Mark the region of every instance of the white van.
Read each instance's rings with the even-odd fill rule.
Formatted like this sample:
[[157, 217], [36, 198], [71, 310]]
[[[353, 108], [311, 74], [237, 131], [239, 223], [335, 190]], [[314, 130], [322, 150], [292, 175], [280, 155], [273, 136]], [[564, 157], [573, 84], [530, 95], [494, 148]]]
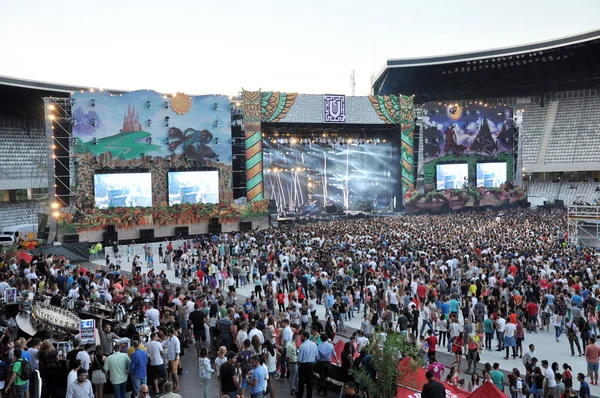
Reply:
[[9, 235], [0, 235], [0, 247], [8, 247], [12, 246], [17, 243], [16, 242], [15, 238]]
[[0, 236], [11, 236], [17, 243], [20, 237], [25, 238], [31, 233], [33, 234], [34, 238], [37, 236], [38, 224], [34, 223], [32, 224], [24, 224], [5, 227], [0, 231]]

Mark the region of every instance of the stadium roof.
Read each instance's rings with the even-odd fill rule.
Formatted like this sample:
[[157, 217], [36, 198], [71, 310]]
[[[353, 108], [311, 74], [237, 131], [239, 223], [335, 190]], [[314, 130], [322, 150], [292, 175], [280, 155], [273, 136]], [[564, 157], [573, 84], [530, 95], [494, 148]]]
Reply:
[[537, 43], [451, 55], [445, 55], [420, 58], [390, 59], [375, 80], [373, 88], [375, 94], [383, 95], [401, 93], [407, 95], [414, 94], [417, 103], [433, 101], [460, 99], [477, 99], [537, 95], [547, 92], [600, 87], [600, 29], [575, 35]]

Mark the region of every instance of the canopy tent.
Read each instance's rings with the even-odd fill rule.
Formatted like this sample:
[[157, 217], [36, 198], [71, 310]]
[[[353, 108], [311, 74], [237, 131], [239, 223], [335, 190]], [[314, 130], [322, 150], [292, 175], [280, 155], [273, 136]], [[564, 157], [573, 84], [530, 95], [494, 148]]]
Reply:
[[32, 253], [37, 254], [42, 254], [46, 255], [49, 254], [68, 259], [70, 263], [75, 264], [89, 261], [89, 242], [81, 242], [77, 243], [58, 245], [48, 246], [39, 248], [32, 250]]
[[[428, 382], [426, 376], [426, 370], [418, 366], [414, 369], [413, 361], [410, 357], [405, 357], [398, 364], [399, 373], [398, 382], [398, 391], [397, 398], [419, 398], [423, 386]], [[467, 392], [443, 382], [443, 384], [446, 390], [446, 396], [449, 398], [466, 398], [470, 395]], [[484, 398], [483, 396], [475, 398]]]
[[503, 392], [496, 387], [492, 382], [484, 382], [483, 384], [470, 394], [467, 398], [504, 398], [507, 396]]

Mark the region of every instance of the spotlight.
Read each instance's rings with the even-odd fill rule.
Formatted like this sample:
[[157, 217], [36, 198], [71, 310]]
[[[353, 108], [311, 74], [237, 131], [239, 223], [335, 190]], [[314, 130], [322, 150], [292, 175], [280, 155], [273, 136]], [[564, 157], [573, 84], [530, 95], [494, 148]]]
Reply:
[[166, 127], [169, 127], [169, 123], [170, 117], [168, 116], [166, 116], [164, 120], [165, 120], [165, 123]]
[[480, 115], [480, 111], [478, 110], [477, 109], [475, 113], [478, 117]]
[[97, 120], [94, 118], [91, 119], [91, 124], [94, 126], [98, 125], [97, 124]]
[[95, 137], [93, 137], [93, 141], [92, 139], [93, 145], [97, 145], [98, 143], [98, 139]]
[[148, 109], [152, 108], [152, 106], [151, 101], [147, 100], [149, 101], [146, 101], [146, 105]]
[[217, 120], [214, 121], [214, 126], [215, 128], [219, 128], [220, 126], [219, 121]]
[[470, 115], [470, 111], [468, 109], [465, 111], [465, 115], [468, 116]]
[[217, 155], [215, 158], [216, 163], [217, 162], [220, 162], [220, 157]]
[[95, 107], [96, 106], [96, 102], [95, 99], [91, 99], [90, 102], [92, 107]]
[[70, 101], [71, 106], [74, 107], [76, 104], [76, 100], [75, 98], [71, 98]]
[[168, 101], [164, 101], [164, 108], [167, 109], [169, 108], [169, 103]]
[[152, 137], [150, 136], [147, 141], [148, 145], [152, 145], [153, 141]]
[[439, 111], [436, 107], [433, 111], [434, 114], [437, 115], [439, 114]]
[[72, 125], [75, 126], [76, 126], [78, 122], [77, 123], [77, 119], [73, 118], [72, 121]]
[[423, 110], [423, 115], [428, 115], [428, 110], [426, 109]]
[[153, 120], [149, 119], [147, 121], [147, 126], [150, 127], [152, 126], [152, 121]]
[[58, 202], [54, 202], [49, 206], [53, 209], [58, 209], [60, 206]]
[[453, 106], [454, 107], [450, 107], [450, 112], [452, 115], [456, 114], [457, 110], [457, 108]]
[[60, 216], [60, 212], [56, 211], [52, 213], [53, 217], [55, 218], [59, 218]]
[[214, 142], [217, 146], [219, 143], [219, 138], [217, 136], [217, 139], [216, 137]]
[[219, 110], [219, 104], [215, 102], [214, 105], [214, 110]]

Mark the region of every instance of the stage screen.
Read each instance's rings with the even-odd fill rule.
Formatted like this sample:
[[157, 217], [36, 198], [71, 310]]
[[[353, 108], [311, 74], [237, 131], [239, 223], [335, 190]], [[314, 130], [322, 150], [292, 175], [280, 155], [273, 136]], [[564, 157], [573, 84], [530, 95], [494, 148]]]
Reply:
[[320, 214], [323, 210], [339, 212], [343, 210], [364, 211], [392, 209], [401, 198], [401, 190], [399, 182], [400, 168], [400, 142], [392, 143], [400, 134], [393, 135], [387, 130], [377, 138], [353, 139], [316, 138], [302, 138], [278, 139], [270, 136], [263, 139], [263, 161], [265, 192], [265, 198], [275, 200], [279, 214]]
[[194, 171], [172, 172], [168, 172], [169, 202], [169, 206], [184, 203], [206, 203], [217, 204], [219, 201], [219, 174], [217, 170], [212, 170], [208, 171]]
[[121, 174], [94, 174], [95, 203], [99, 209], [106, 209], [112, 207], [152, 207], [152, 194], [151, 173], [125, 173]]
[[480, 187], [482, 186], [487, 187], [498, 187], [505, 183], [507, 179], [507, 166], [505, 162], [489, 162], [484, 163], [477, 163], [477, 186]]
[[459, 164], [437, 164], [437, 180], [436, 189], [440, 190], [449, 189], [461, 189], [468, 185], [468, 163], [461, 163]]

